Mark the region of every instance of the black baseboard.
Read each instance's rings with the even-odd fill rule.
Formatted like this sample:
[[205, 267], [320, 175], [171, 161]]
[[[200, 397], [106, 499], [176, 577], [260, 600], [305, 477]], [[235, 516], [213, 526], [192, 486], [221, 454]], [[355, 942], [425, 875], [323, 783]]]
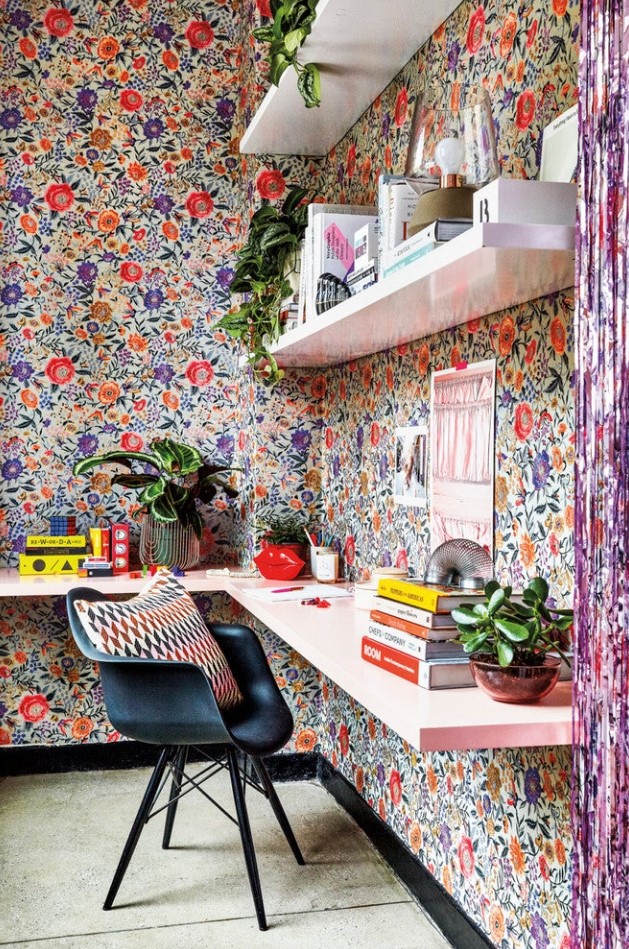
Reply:
[[[11, 776], [78, 771], [128, 769], [154, 766], [157, 760], [159, 747], [126, 740], [107, 744], [78, 744], [56, 747], [30, 746], [5, 748], [0, 751], [0, 776]], [[277, 781], [316, 780], [319, 755], [313, 751], [305, 754], [291, 753], [274, 755], [266, 759], [266, 764], [272, 779]], [[189, 760], [193, 761], [202, 759], [191, 752]]]
[[355, 821], [367, 835], [376, 849], [454, 947], [458, 949], [486, 949], [493, 946], [489, 941], [427, 870], [412, 854], [386, 823], [382, 821], [355, 789], [323, 756], [319, 756], [317, 777], [322, 785]]
[[[291, 753], [273, 755], [265, 760], [272, 779], [276, 781], [317, 780], [325, 788], [364, 831], [376, 849], [453, 946], [459, 949], [486, 949], [493, 946], [434, 878], [411, 853], [386, 823], [382, 821], [346, 779], [321, 754], [311, 752], [303, 754]], [[158, 747], [132, 741], [121, 741], [109, 744], [91, 744], [56, 747], [13, 747], [0, 750], [0, 776], [14, 776], [43, 773], [59, 773], [73, 771], [106, 770], [153, 766], [157, 760]]]

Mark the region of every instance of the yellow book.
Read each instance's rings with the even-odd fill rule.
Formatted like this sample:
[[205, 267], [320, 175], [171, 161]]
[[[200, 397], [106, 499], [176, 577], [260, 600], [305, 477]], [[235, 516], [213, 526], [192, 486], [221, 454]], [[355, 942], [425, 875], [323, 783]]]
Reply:
[[420, 608], [435, 613], [444, 613], [484, 595], [484, 589], [465, 591], [455, 587], [432, 585], [427, 585], [417, 580], [407, 580], [383, 577], [378, 582], [378, 595], [399, 602]]

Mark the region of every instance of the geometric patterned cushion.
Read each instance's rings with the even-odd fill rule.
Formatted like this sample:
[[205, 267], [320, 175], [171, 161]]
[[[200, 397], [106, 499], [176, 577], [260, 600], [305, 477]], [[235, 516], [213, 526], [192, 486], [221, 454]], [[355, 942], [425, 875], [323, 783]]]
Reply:
[[183, 586], [168, 571], [162, 570], [154, 575], [136, 597], [123, 602], [109, 601], [93, 602], [85, 600], [76, 601], [75, 606], [82, 625], [94, 646], [111, 655], [117, 655], [193, 662], [202, 668], [208, 677], [219, 708], [228, 709], [237, 705], [243, 698], [222, 650], [205, 624], [192, 599]]

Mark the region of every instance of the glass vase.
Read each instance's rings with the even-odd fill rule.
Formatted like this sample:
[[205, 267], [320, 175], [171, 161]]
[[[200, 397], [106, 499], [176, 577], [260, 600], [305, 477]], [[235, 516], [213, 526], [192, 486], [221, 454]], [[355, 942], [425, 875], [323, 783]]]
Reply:
[[183, 570], [191, 569], [198, 565], [200, 557], [200, 541], [191, 527], [185, 527], [178, 522], [162, 523], [147, 515], [141, 523], [139, 552], [141, 563], [151, 565], [160, 565], [170, 567], [178, 567]]

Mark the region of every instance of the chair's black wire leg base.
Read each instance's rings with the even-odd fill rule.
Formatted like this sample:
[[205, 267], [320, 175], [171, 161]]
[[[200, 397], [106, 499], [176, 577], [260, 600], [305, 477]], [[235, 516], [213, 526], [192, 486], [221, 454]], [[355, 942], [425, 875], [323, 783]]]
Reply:
[[238, 763], [237, 754], [234, 748], [228, 748], [226, 752], [229, 766], [232, 788], [245, 860], [248, 875], [256, 912], [259, 928], [263, 931], [267, 929], [262, 893], [254, 848]]
[[111, 908], [136, 846], [143, 828], [148, 818], [153, 803], [159, 789], [161, 780], [168, 761], [172, 757], [174, 749], [169, 745], [162, 749], [157, 763], [148, 784], [141, 804], [126, 842], [108, 893], [102, 909], [108, 910]]
[[188, 746], [182, 746], [177, 753], [173, 761], [173, 778], [170, 791], [169, 800], [162, 843], [162, 848], [165, 849], [169, 848], [182, 782], [182, 778], [186, 763], [188, 752]]
[[266, 793], [276, 818], [299, 865], [305, 865], [305, 861], [299, 847], [285, 812], [274, 787], [265, 765], [262, 759], [251, 756], [251, 760]]

